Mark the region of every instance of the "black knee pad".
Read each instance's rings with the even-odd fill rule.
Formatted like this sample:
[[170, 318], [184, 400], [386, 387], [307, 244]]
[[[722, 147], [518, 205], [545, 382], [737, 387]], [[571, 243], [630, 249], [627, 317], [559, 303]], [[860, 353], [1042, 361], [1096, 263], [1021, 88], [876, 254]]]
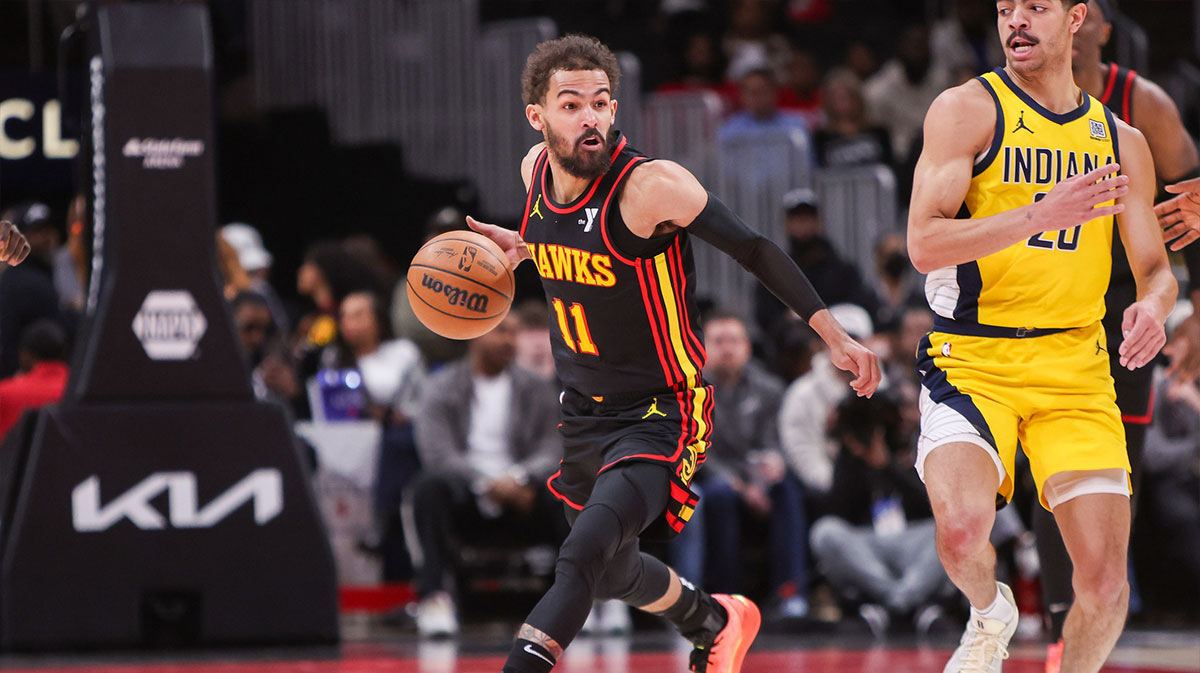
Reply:
[[621, 522], [616, 512], [604, 504], [590, 504], [580, 513], [560, 550], [556, 566], [556, 574], [560, 580], [583, 581], [593, 594], [600, 577], [621, 543], [622, 529]]

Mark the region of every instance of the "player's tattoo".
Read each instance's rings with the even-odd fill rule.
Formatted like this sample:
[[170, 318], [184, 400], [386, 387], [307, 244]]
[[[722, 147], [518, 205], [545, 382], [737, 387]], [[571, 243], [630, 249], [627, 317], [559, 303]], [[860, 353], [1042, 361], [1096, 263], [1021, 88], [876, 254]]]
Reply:
[[546, 649], [556, 659], [560, 658], [563, 652], [563, 648], [552, 638], [543, 632], [527, 624], [522, 624], [517, 633], [517, 638], [527, 640], [535, 643]]
[[1028, 212], [1026, 212], [1025, 218], [1027, 221], [1031, 221], [1033, 219], [1032, 217], [1032, 213]]

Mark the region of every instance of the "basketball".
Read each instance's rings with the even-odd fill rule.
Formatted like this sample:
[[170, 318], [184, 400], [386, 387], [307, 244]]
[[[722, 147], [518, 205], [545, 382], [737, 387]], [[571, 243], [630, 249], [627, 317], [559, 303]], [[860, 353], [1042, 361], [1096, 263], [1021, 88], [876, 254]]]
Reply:
[[412, 310], [422, 323], [432, 331], [447, 338], [464, 340], [482, 336], [502, 321], [511, 307], [514, 287], [514, 278], [503, 250], [487, 237], [473, 231], [453, 231], [436, 236], [425, 244], [414, 257], [407, 273], [407, 293]]

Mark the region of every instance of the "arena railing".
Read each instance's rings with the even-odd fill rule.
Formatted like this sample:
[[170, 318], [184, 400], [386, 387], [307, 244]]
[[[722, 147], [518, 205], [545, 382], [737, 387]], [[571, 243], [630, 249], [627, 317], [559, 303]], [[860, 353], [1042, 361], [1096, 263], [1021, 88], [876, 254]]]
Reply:
[[816, 188], [820, 205], [820, 217], [826, 234], [835, 248], [843, 257], [857, 266], [866, 281], [873, 282], [876, 277], [873, 248], [878, 239], [884, 234], [898, 229], [898, 219], [895, 176], [890, 168], [881, 164], [822, 170], [817, 173]]

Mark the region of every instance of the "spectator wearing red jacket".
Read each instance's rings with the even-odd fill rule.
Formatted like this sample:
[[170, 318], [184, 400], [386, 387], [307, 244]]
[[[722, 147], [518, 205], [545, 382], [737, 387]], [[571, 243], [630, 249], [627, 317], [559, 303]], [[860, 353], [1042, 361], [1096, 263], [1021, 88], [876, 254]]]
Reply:
[[24, 411], [57, 402], [61, 397], [68, 378], [66, 336], [62, 328], [51, 320], [40, 320], [29, 326], [22, 335], [19, 348], [19, 372], [11, 377], [0, 381], [0, 437], [4, 436], [17, 422]]

